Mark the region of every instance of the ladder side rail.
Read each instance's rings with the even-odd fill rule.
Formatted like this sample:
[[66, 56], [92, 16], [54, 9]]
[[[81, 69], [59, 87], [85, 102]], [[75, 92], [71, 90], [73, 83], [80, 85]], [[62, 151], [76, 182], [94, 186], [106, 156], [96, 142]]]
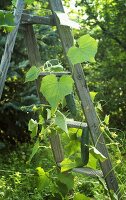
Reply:
[[39, 67], [41, 66], [41, 58], [39, 50], [35, 36], [34, 30], [32, 25], [30, 24], [24, 24], [26, 25], [21, 25], [23, 26], [24, 36], [25, 42], [27, 49], [28, 57], [30, 64], [30, 66], [34, 66]]
[[15, 43], [16, 38], [19, 27], [24, 6], [24, 0], [17, 0], [16, 7], [15, 12], [14, 10], [14, 15], [15, 27], [13, 31], [8, 34], [5, 46], [4, 52], [1, 60], [0, 69], [0, 100], [2, 95], [2, 94], [6, 78], [8, 69], [10, 65], [11, 56], [12, 54]]
[[[41, 59], [39, 50], [35, 36], [34, 30], [32, 25], [23, 25], [25, 29], [24, 32], [26, 47], [27, 45], [28, 56], [30, 63], [31, 66], [36, 65], [34, 66], [40, 67], [41, 65]], [[64, 158], [63, 150], [59, 134], [57, 133], [55, 134], [51, 134], [49, 138], [51, 145], [51, 147], [56, 164], [60, 163]], [[39, 90], [40, 86], [40, 82], [42, 79], [41, 75], [36, 82], [37, 89], [38, 95], [40, 99], [42, 102], [43, 104], [43, 97], [42, 99]], [[45, 99], [44, 100], [45, 102]]]
[[[22, 24], [24, 34], [24, 38], [27, 50], [29, 62], [30, 62], [30, 66], [34, 66], [39, 67], [41, 66], [41, 58], [38, 45], [37, 44], [37, 43], [34, 31], [33, 26], [32, 24], [24, 24], [23, 26]], [[40, 82], [41, 78], [42, 77], [38, 78], [39, 79], [35, 81], [36, 85], [37, 94], [40, 100], [41, 98], [42, 100], [40, 93], [39, 94]], [[45, 100], [43, 97], [44, 101], [43, 104], [45, 101]]]
[[[72, 46], [73, 46], [74, 42], [72, 34], [70, 28], [66, 26], [61, 26], [56, 16], [55, 11], [64, 12], [64, 11], [61, 0], [49, 0], [49, 3], [52, 11], [55, 16], [55, 18], [59, 34], [61, 40], [65, 55], [70, 67], [70, 71], [72, 72], [73, 78], [74, 79], [78, 94], [81, 101], [83, 113], [84, 113], [88, 124], [93, 142], [96, 147], [107, 159], [106, 161], [100, 163], [104, 176], [107, 186], [109, 190], [113, 190], [118, 196], [120, 199], [121, 194], [120, 194], [117, 180], [113, 170], [111, 162], [108, 153], [105, 143], [104, 138], [100, 130], [100, 124], [99, 120], [95, 111], [95, 109], [90, 97], [89, 90], [87, 86], [83, 70], [80, 64], [77, 64], [73, 66], [67, 56], [68, 49]], [[71, 70], [74, 69], [73, 71]]]

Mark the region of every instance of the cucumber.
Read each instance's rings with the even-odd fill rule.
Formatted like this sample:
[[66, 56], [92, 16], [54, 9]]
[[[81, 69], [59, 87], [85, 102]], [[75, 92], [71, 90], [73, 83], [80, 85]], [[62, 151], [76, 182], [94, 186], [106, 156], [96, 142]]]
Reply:
[[82, 129], [81, 142], [81, 157], [83, 165], [87, 165], [87, 164], [89, 160], [89, 130], [87, 126], [86, 128], [84, 128]]
[[73, 93], [70, 94], [66, 96], [65, 97], [68, 109], [69, 109], [72, 116], [75, 117], [77, 113], [75, 102]]

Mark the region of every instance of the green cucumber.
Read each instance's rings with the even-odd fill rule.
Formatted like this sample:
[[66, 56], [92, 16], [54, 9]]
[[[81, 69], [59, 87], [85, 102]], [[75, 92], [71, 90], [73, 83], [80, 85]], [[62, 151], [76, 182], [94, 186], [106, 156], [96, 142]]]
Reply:
[[73, 93], [70, 94], [66, 96], [65, 97], [68, 109], [69, 109], [72, 116], [75, 117], [77, 113], [75, 102]]
[[87, 126], [86, 128], [84, 128], [82, 129], [81, 142], [81, 157], [83, 165], [87, 165], [87, 164], [89, 160], [89, 130]]

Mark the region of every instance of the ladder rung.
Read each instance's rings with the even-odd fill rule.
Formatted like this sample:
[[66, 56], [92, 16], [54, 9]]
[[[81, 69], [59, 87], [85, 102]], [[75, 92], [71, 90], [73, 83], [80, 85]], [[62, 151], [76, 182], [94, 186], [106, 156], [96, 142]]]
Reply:
[[86, 128], [87, 127], [87, 123], [77, 121], [71, 120], [67, 120], [67, 126], [70, 128]]
[[72, 73], [65, 71], [63, 72], [42, 72], [38, 75], [41, 77], [52, 74], [56, 75], [57, 77], [61, 77], [63, 75], [70, 75]]
[[[77, 121], [71, 120], [67, 120], [66, 123], [67, 121], [67, 126], [70, 128], [86, 128], [87, 127], [87, 123]], [[46, 123], [49, 124], [50, 122], [50, 120], [46, 120]]]
[[47, 16], [41, 16], [43, 17], [34, 15], [23, 13], [21, 19], [22, 20], [21, 23], [24, 24], [40, 24], [54, 26], [56, 25], [53, 15]]
[[87, 167], [82, 167], [84, 168], [75, 168], [71, 171], [78, 173], [93, 177], [103, 177], [103, 174], [101, 170], [95, 170], [91, 168]]

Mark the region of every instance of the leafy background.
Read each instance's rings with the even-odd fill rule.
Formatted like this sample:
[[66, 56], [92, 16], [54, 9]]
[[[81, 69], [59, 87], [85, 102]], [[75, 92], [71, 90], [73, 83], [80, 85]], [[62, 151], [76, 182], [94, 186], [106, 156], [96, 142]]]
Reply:
[[[98, 51], [96, 57], [96, 63], [91, 63], [87, 62], [82, 64], [90, 91], [96, 92], [97, 94], [94, 103], [97, 107], [100, 117], [104, 119], [104, 116], [110, 114], [110, 128], [115, 131], [110, 137], [115, 137], [121, 152], [114, 146], [108, 148], [111, 150], [111, 158], [116, 166], [116, 171], [120, 180], [121, 189], [125, 188], [125, 183], [123, 182], [125, 180], [125, 146], [126, 142], [125, 137], [126, 94], [125, 90], [126, 86], [126, 52], [126, 39], [125, 35], [126, 31], [126, 6], [125, 1], [107, 0], [108, 1], [96, 0], [82, 0], [73, 1], [64, 0], [63, 3], [66, 7], [66, 11], [72, 19], [80, 23], [82, 27], [80, 31], [76, 30], [72, 30], [76, 39], [85, 34], [89, 34], [98, 41]], [[2, 186], [0, 192], [1, 198], [6, 199], [19, 199], [19, 195], [24, 199], [41, 199], [43, 195], [43, 199], [51, 199], [55, 198], [60, 199], [58, 192], [52, 186], [45, 188], [44, 192], [40, 192], [36, 187], [37, 179], [38, 177], [34, 169], [37, 167], [42, 165], [48, 171], [53, 162], [53, 160], [50, 154], [50, 150], [45, 151], [41, 150], [39, 151], [37, 159], [33, 159], [33, 163], [26, 166], [26, 162], [31, 154], [30, 148], [32, 144], [28, 130], [28, 122], [30, 118], [36, 119], [36, 114], [30, 105], [34, 104], [39, 105], [39, 100], [36, 93], [36, 87], [34, 83], [25, 83], [25, 75], [30, 67], [23, 35], [23, 30], [20, 28], [11, 62], [1, 102], [0, 103], [0, 142], [4, 141], [5, 147], [0, 146], [1, 150], [1, 168], [2, 170], [4, 165], [4, 172], [0, 171], [2, 177], [0, 180]], [[56, 28], [42, 25], [36, 25], [34, 27], [41, 56], [42, 66], [47, 60], [54, 59], [59, 59], [63, 66], [68, 67], [63, 56], [63, 52]], [[87, 196], [97, 199], [109, 199], [104, 188], [100, 185], [98, 181], [90, 180], [86, 178], [75, 177], [75, 191], [83, 193]], [[35, 14], [42, 15], [50, 14], [48, 7], [47, 1], [41, 0], [43, 1], [28, 1], [34, 4], [29, 4], [27, 8]], [[1, 27], [0, 32], [0, 57], [2, 56], [7, 34]], [[12, 10], [15, 3], [13, 0], [13, 7], [10, 0], [0, 1], [0, 10]], [[121, 167], [117, 165], [119, 161], [121, 155], [124, 163]], [[76, 96], [79, 113], [80, 118], [82, 115], [79, 102]], [[19, 142], [23, 143], [27, 141], [23, 146], [19, 146]], [[82, 197], [78, 194], [76, 194], [75, 199]], [[67, 187], [59, 184], [59, 185], [60, 188]], [[66, 145], [67, 150], [71, 147]], [[48, 141], [44, 140], [42, 145]], [[11, 144], [11, 149], [9, 148], [9, 144]], [[3, 160], [3, 152], [5, 156]], [[22, 173], [17, 173], [18, 170]], [[100, 103], [102, 106], [102, 113]], [[26, 175], [24, 173], [26, 169]], [[71, 6], [69, 6], [71, 1]], [[18, 147], [17, 149], [15, 143]]]

